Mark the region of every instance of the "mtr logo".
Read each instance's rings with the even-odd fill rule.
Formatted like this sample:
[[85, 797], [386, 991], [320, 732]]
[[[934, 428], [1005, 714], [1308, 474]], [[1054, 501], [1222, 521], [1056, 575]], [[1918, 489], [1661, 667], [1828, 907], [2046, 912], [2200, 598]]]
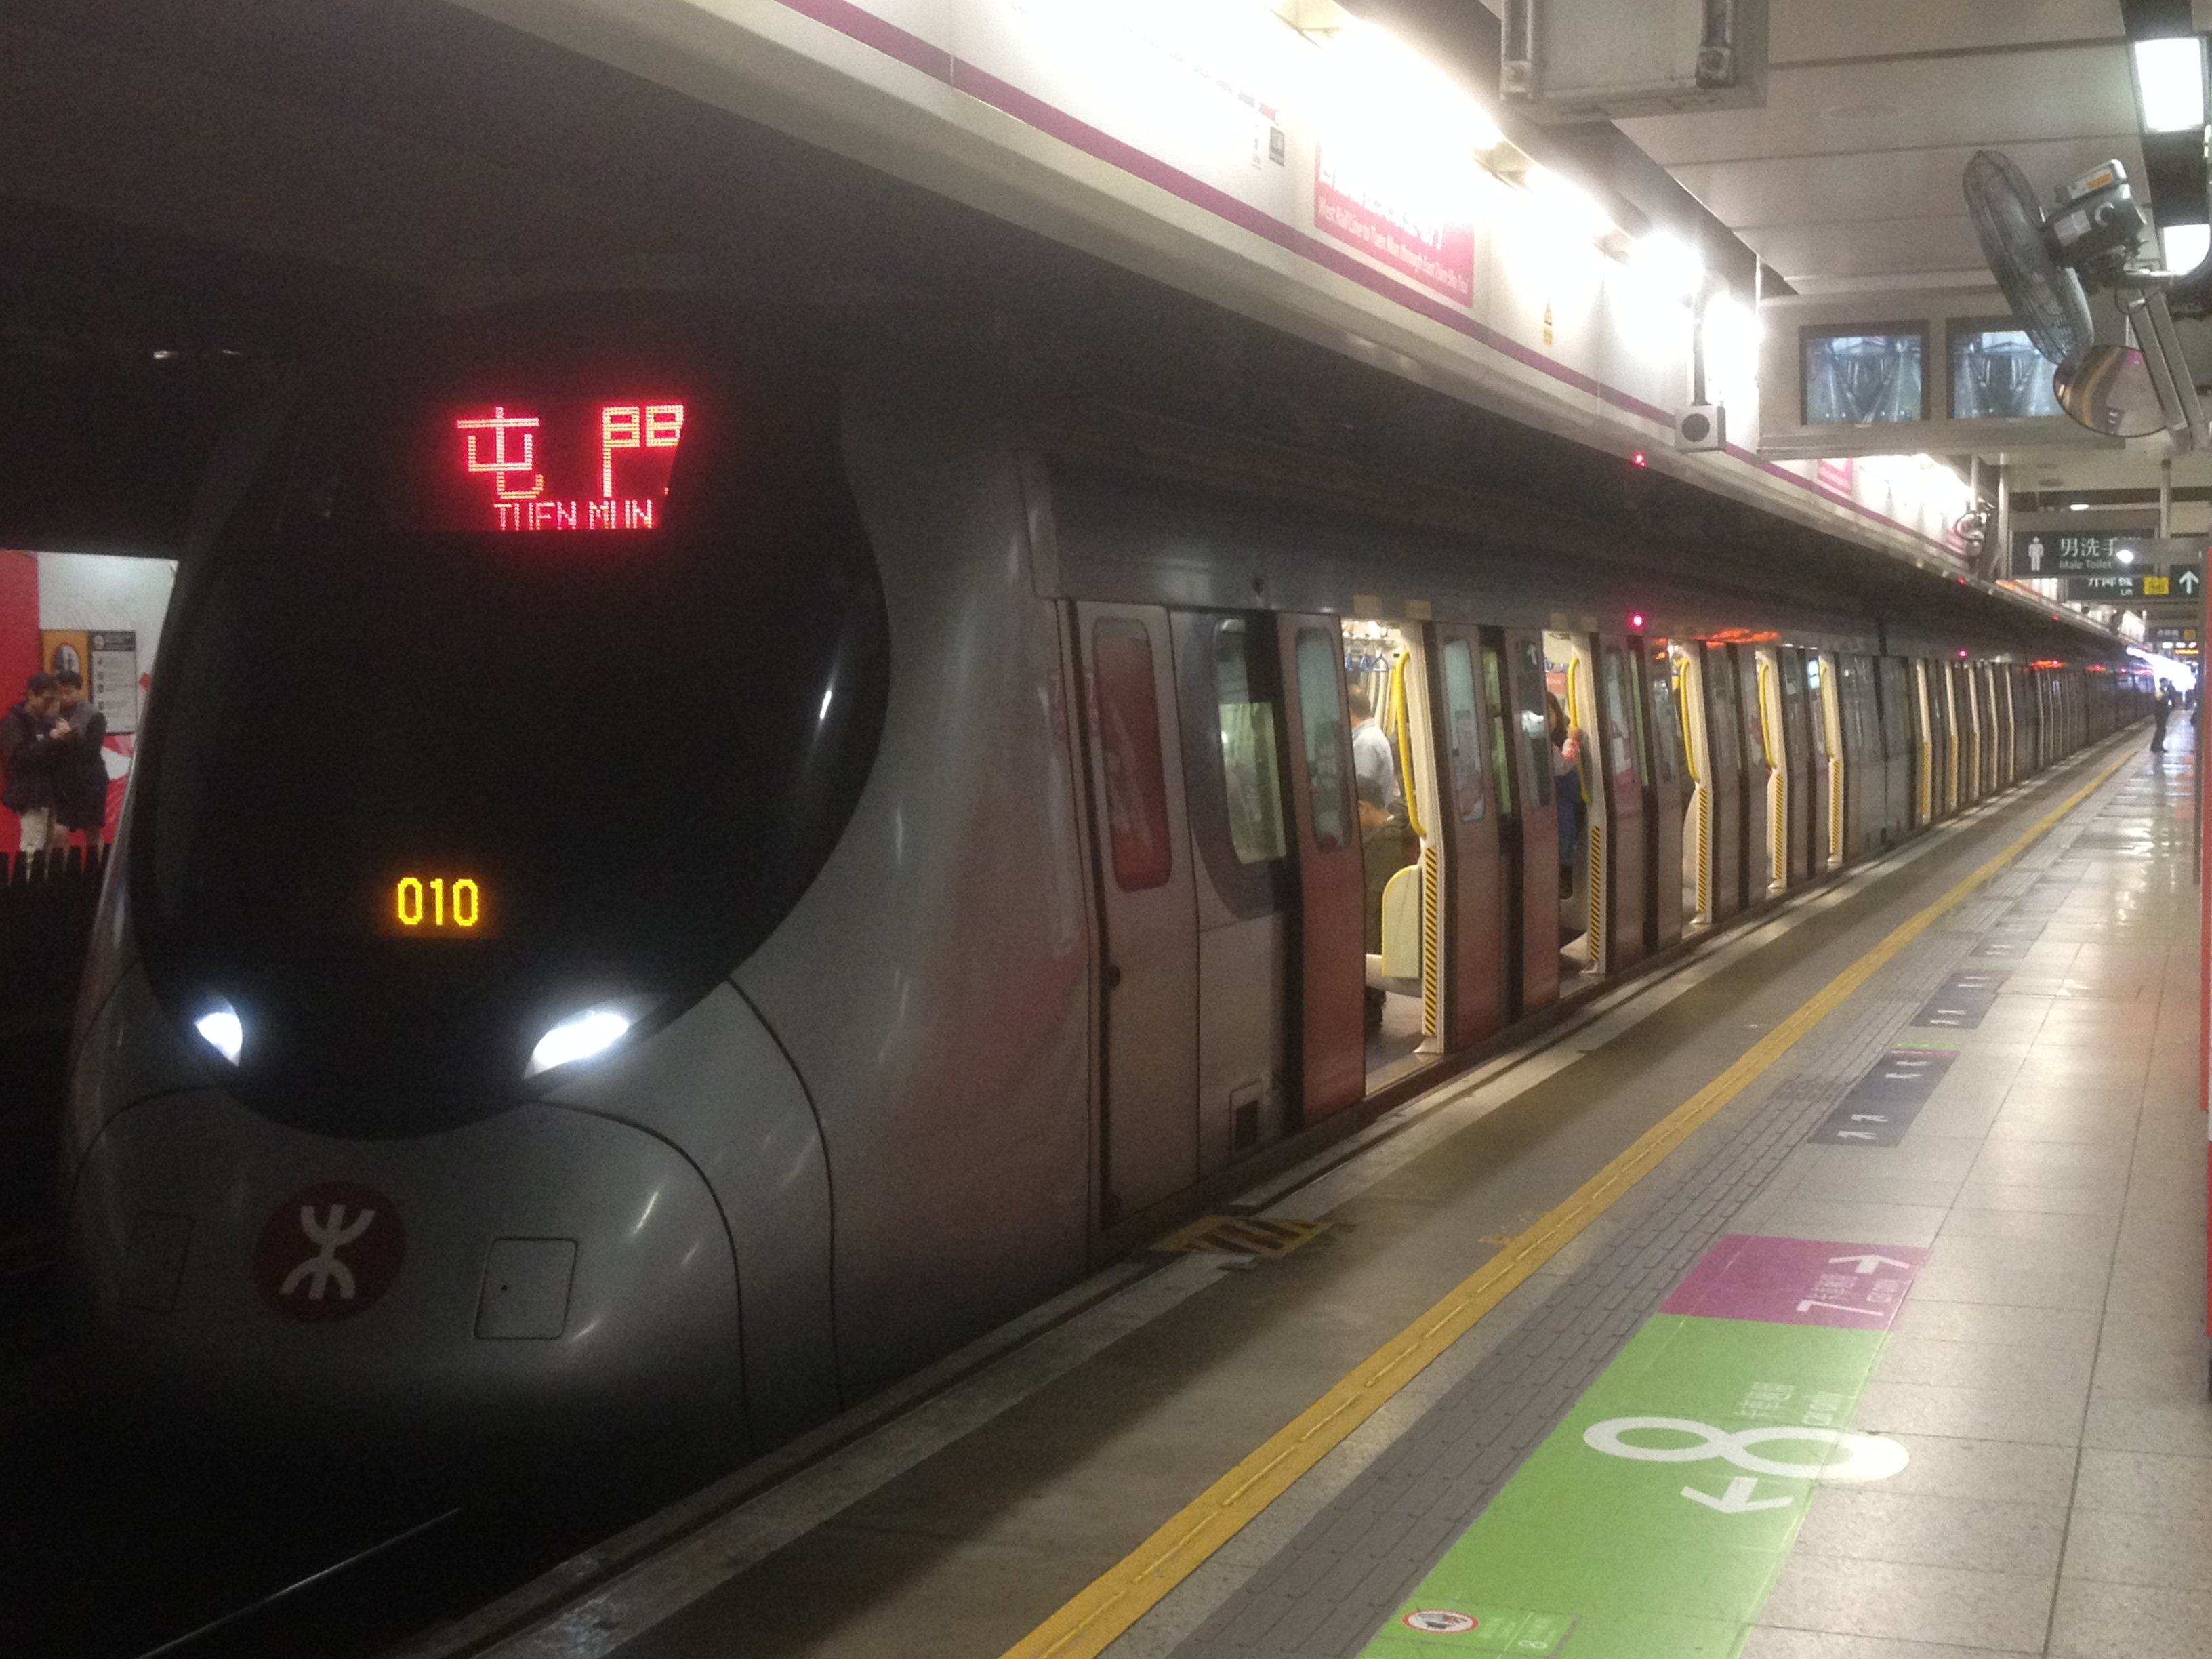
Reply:
[[405, 1255], [404, 1232], [396, 1207], [387, 1196], [365, 1186], [348, 1182], [324, 1182], [295, 1192], [275, 1206], [260, 1232], [252, 1261], [252, 1275], [264, 1302], [276, 1312], [302, 1322], [332, 1322], [350, 1317], [374, 1304], [395, 1281]]
[[[463, 479], [475, 484], [466, 520], [443, 527], [508, 531], [652, 531], [664, 503], [674, 453], [682, 441], [685, 416], [684, 402], [635, 402], [551, 404], [528, 407], [503, 402], [455, 411], [449, 416]], [[489, 500], [485, 499], [480, 480], [489, 481]]]

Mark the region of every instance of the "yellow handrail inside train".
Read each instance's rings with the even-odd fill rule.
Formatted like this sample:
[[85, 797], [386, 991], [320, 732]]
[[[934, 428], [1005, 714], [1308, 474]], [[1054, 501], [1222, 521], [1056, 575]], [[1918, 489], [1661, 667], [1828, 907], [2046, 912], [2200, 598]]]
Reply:
[[1692, 725], [1689, 679], [1692, 665], [1690, 659], [1686, 655], [1674, 665], [1673, 693], [1677, 709], [1684, 760], [1692, 784], [1702, 786], [1704, 780], [1696, 759], [1696, 745], [1698, 729]]
[[1408, 823], [1418, 839], [1425, 842], [1427, 838], [1420, 820], [1410, 742], [1404, 668], [1409, 653], [1401, 652], [1392, 664], [1389, 694], [1391, 720], [1399, 751], [1401, 783]]
[[[1590, 728], [1581, 722], [1581, 662], [1579, 657], [1571, 654], [1568, 660], [1565, 711], [1571, 732], [1578, 728], [1587, 738]], [[1579, 789], [1585, 805], [1592, 799], [1589, 783], [1592, 769], [1585, 757], [1578, 757], [1577, 771]]]

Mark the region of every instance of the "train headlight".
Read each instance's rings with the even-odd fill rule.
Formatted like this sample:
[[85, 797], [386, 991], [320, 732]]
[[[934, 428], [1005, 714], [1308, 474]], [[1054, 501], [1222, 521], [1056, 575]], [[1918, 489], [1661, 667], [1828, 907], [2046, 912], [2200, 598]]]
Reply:
[[615, 1006], [599, 1006], [575, 1013], [550, 1028], [535, 1045], [523, 1075], [526, 1078], [599, 1054], [620, 1041], [635, 1022], [635, 1016]]
[[238, 1063], [243, 1043], [243, 1026], [239, 1016], [227, 1000], [218, 998], [192, 1021], [194, 1029], [204, 1042], [234, 1066]]

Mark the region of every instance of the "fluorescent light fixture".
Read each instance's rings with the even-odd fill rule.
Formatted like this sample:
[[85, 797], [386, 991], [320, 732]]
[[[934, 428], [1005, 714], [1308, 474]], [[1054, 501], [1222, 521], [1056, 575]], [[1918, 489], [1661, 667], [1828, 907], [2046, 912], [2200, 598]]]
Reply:
[[1524, 178], [1528, 196], [1540, 206], [1553, 228], [1563, 233], [1596, 241], [1615, 234], [1616, 228], [1610, 216], [1586, 191], [1547, 167], [1538, 164], [1530, 166]]
[[549, 1029], [535, 1045], [523, 1076], [526, 1078], [600, 1054], [620, 1041], [634, 1024], [633, 1017], [611, 1006], [598, 1006], [574, 1014]]
[[2203, 127], [2207, 120], [2203, 49], [2198, 37], [2191, 36], [2136, 41], [2132, 44], [2136, 87], [2142, 129], [2148, 132], [2179, 131]]
[[1630, 251], [1629, 264], [1638, 281], [1650, 284], [1656, 291], [1668, 299], [1686, 300], [1695, 295], [1703, 283], [1705, 274], [1700, 258], [1695, 249], [1676, 238], [1661, 232], [1638, 238]]
[[2081, 512], [2088, 510], [2088, 503], [2082, 501], [2076, 501], [2069, 504], [2069, 510], [2075, 512]]
[[2164, 263], [2168, 271], [2185, 272], [2193, 271], [2212, 249], [2212, 224], [2181, 224], [2162, 228], [2160, 236]]
[[236, 1066], [242, 1049], [243, 1034], [242, 1023], [235, 1012], [225, 1000], [215, 999], [211, 1006], [194, 1020], [193, 1026], [199, 1036], [232, 1065]]
[[1502, 132], [1486, 110], [1449, 75], [1389, 31], [1355, 15], [1342, 15], [1331, 45], [1328, 63], [1335, 73], [1338, 94], [1352, 106], [1346, 112], [1415, 128], [1434, 141], [1464, 145], [1468, 151], [1488, 150], [1502, 141]]

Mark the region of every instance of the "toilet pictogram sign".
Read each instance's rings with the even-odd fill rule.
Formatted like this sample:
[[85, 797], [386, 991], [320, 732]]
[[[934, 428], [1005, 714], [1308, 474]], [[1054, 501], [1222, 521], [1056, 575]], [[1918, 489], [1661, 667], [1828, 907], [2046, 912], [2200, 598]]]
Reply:
[[348, 1318], [374, 1305], [395, 1281], [404, 1257], [404, 1231], [395, 1204], [377, 1190], [349, 1182], [324, 1182], [295, 1192], [277, 1204], [264, 1222], [252, 1258], [252, 1277], [265, 1304], [288, 1317], [307, 1322], [329, 1322]]

